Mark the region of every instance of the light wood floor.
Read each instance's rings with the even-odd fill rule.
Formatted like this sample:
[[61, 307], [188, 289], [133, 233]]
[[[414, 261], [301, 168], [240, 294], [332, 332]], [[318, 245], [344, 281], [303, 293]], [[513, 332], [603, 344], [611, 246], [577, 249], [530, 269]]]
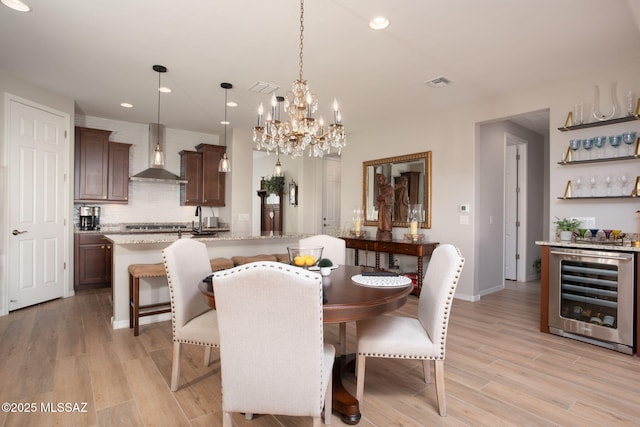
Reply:
[[[445, 367], [448, 417], [442, 418], [436, 414], [434, 386], [423, 383], [419, 362], [372, 359], [368, 360], [361, 426], [488, 425], [536, 426], [541, 425], [587, 426], [640, 425], [640, 359], [587, 344], [538, 332], [538, 283], [508, 283], [505, 290], [472, 303], [455, 300], [450, 324]], [[130, 329], [112, 330], [109, 323], [111, 311], [110, 290], [84, 291], [71, 298], [52, 301], [0, 317], [0, 402], [36, 403], [36, 413], [0, 413], [0, 426], [98, 425], [103, 426], [221, 426], [219, 361], [207, 368], [202, 366], [202, 348], [186, 346], [183, 359], [180, 391], [169, 392], [171, 357], [171, 327], [169, 322], [143, 326], [139, 337], [134, 338]], [[233, 420], [239, 426], [311, 426], [309, 418], [259, 416], [248, 422], [238, 414]], [[86, 413], [42, 412], [40, 404], [86, 402]], [[415, 313], [417, 299], [413, 297], [400, 311], [407, 314]], [[326, 327], [326, 340], [336, 342], [337, 326]], [[348, 325], [349, 348], [354, 349], [354, 326]], [[346, 382], [348, 389], [356, 391], [352, 375]], [[334, 413], [332, 422], [335, 427], [344, 424]]]

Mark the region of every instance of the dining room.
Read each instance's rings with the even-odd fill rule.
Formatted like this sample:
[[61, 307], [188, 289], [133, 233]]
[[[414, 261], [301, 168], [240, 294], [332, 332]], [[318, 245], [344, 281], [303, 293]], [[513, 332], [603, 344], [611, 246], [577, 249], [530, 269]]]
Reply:
[[[446, 369], [447, 417], [439, 417], [433, 385], [424, 383], [420, 361], [371, 359], [368, 363], [367, 381], [360, 425], [574, 425], [592, 423], [603, 425], [633, 425], [640, 422], [637, 406], [639, 376], [636, 358], [584, 343], [538, 332], [539, 283], [506, 283], [504, 290], [487, 296], [475, 303], [454, 299], [448, 334]], [[3, 402], [37, 403], [37, 413], [2, 412], [0, 425], [182, 425], [186, 426], [221, 425], [220, 363], [215, 349], [210, 367], [202, 367], [202, 347], [184, 345], [180, 390], [174, 393], [169, 390], [172, 353], [171, 321], [143, 325], [137, 338], [127, 329], [113, 330], [110, 325], [111, 299], [107, 289], [81, 291], [73, 297], [51, 301], [0, 318], [3, 339], [0, 351], [3, 360], [1, 393]], [[249, 422], [239, 415], [233, 419], [239, 425], [265, 426], [306, 424], [303, 419], [258, 414]], [[86, 411], [68, 412], [42, 412], [39, 405], [56, 402], [84, 405]], [[419, 299], [409, 294], [406, 304], [394, 313], [414, 317]], [[338, 347], [339, 329], [334, 323], [324, 327], [326, 341]], [[355, 350], [355, 325], [348, 323], [346, 329], [348, 350]], [[344, 376], [345, 388], [355, 394], [356, 382], [353, 373]], [[331, 420], [333, 425], [346, 425], [335, 412]]]

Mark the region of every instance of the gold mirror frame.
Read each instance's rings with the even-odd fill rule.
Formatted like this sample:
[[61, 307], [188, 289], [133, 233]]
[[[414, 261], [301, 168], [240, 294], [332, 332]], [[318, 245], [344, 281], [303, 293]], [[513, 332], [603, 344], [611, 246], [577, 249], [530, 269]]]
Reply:
[[[419, 225], [420, 228], [431, 228], [431, 151], [367, 161], [363, 162], [363, 173], [362, 177], [363, 189], [362, 205], [364, 210], [364, 224], [368, 226], [377, 226], [377, 214], [374, 209], [375, 193], [375, 173], [382, 172], [387, 177], [387, 182], [395, 187], [394, 178], [400, 176], [394, 174], [407, 168], [418, 169], [422, 161], [422, 171], [414, 171], [419, 172], [424, 171], [418, 179], [421, 185], [418, 194], [417, 199], [422, 205], [422, 220]], [[392, 227], [405, 227], [410, 224], [406, 221], [398, 221], [392, 217]]]

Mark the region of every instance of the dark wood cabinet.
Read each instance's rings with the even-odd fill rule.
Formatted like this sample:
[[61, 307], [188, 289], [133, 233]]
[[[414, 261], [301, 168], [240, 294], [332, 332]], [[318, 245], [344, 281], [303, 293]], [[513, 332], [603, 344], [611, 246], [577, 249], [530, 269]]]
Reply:
[[110, 287], [112, 278], [112, 244], [101, 235], [97, 234], [75, 234], [74, 251], [75, 256], [74, 267], [74, 289], [78, 290], [105, 287]]
[[266, 235], [271, 233], [278, 234], [283, 233], [283, 194], [281, 191], [279, 195], [272, 197], [264, 190], [259, 190], [257, 193], [261, 200], [260, 204], [261, 208], [261, 234]]
[[220, 206], [225, 206], [225, 196], [226, 174], [218, 171], [218, 165], [223, 155], [226, 151], [227, 147], [207, 144], [199, 144], [196, 148], [197, 151], [183, 151], [180, 153], [181, 157], [181, 177], [187, 180], [188, 184], [182, 184], [181, 189], [181, 205], [187, 205]]
[[76, 127], [75, 132], [75, 202], [103, 202], [128, 203], [129, 165], [129, 154], [130, 144], [126, 144], [109, 141], [111, 131]]
[[412, 293], [419, 295], [422, 287], [424, 274], [423, 269], [423, 257], [432, 255], [433, 250], [440, 244], [437, 242], [421, 242], [415, 243], [406, 241], [394, 240], [384, 240], [342, 237], [346, 244], [346, 248], [350, 248], [355, 249], [355, 265], [359, 265], [359, 250], [371, 251], [375, 251], [375, 269], [381, 269], [380, 258], [380, 253], [389, 253], [389, 265], [393, 265], [393, 254], [415, 256], [417, 260], [417, 286]]
[[202, 154], [194, 151], [180, 151], [181, 161], [181, 178], [187, 180], [188, 184], [181, 184], [181, 205], [201, 205], [203, 193], [202, 190], [203, 181], [202, 174]]
[[129, 170], [129, 156], [130, 144], [119, 143], [115, 142], [109, 142], [109, 158], [108, 175], [107, 198], [110, 202], [119, 201], [128, 202]]

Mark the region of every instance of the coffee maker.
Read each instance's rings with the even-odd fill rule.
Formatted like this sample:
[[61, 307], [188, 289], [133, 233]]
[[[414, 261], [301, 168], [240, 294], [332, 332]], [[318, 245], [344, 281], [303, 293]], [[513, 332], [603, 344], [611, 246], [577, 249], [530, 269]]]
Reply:
[[80, 221], [80, 230], [84, 231], [95, 230], [100, 230], [100, 206], [82, 206], [79, 211]]
[[93, 230], [93, 207], [87, 206], [81, 206], [79, 211], [80, 221], [80, 230], [85, 231], [89, 230]]

